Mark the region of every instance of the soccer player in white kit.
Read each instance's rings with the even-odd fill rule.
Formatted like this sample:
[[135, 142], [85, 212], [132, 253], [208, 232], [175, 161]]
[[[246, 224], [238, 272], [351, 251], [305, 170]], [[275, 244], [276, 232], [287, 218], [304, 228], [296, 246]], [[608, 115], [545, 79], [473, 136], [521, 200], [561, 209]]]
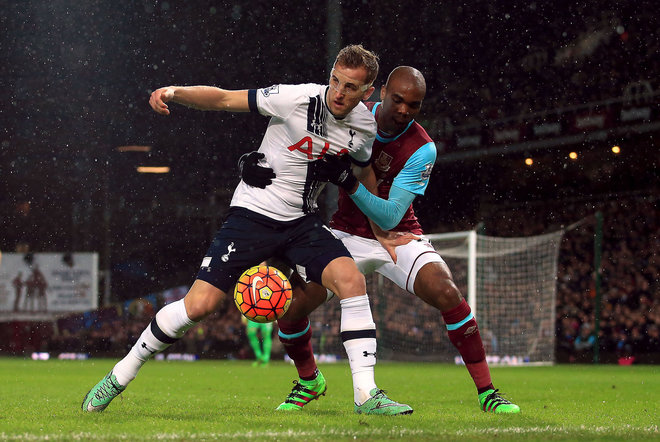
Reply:
[[[275, 85], [268, 88], [232, 91], [208, 86], [177, 87], [173, 86], [159, 88], [151, 94], [150, 105], [158, 114], [169, 115], [168, 101], [203, 110], [242, 112], [253, 111], [271, 118], [259, 149], [263, 157], [262, 165], [272, 168], [276, 176], [267, 188], [251, 187], [241, 181], [235, 190], [228, 213], [202, 261], [197, 278], [184, 298], [163, 307], [144, 331], [127, 355], [87, 393], [82, 404], [83, 411], [102, 411], [137, 375], [140, 368], [152, 355], [165, 349], [182, 337], [185, 332], [216, 309], [244, 270], [271, 257], [279, 258], [305, 278], [332, 290], [340, 298], [342, 312], [341, 329], [349, 338], [343, 342], [351, 364], [356, 395], [356, 411], [361, 413], [394, 415], [413, 413], [409, 406], [392, 401], [375, 384], [374, 376], [376, 333], [367, 295], [365, 280], [347, 250], [325, 225], [317, 214], [316, 198], [326, 183], [318, 178], [327, 164], [322, 159], [329, 156], [346, 156], [359, 168], [368, 165], [376, 129], [373, 117], [361, 101], [374, 91], [372, 84], [378, 72], [378, 57], [360, 45], [350, 45], [339, 51], [328, 84]], [[357, 356], [367, 353], [374, 356], [366, 358]]]
[[[423, 231], [414, 213], [412, 202], [417, 195], [424, 195], [436, 157], [435, 145], [424, 129], [413, 120], [419, 112], [426, 90], [425, 78], [418, 70], [407, 66], [400, 66], [392, 71], [381, 91], [381, 103], [366, 103], [377, 121], [378, 133], [372, 152], [371, 164], [378, 183], [377, 196], [370, 193], [355, 180], [342, 180], [337, 209], [330, 222], [335, 234], [342, 240], [364, 274], [378, 272], [442, 312], [449, 338], [461, 355], [477, 389], [479, 404], [483, 411], [497, 413], [518, 413], [519, 407], [503, 398], [493, 386], [476, 320], [453, 280], [448, 266], [427, 240], [420, 238], [410, 241], [411, 236], [402, 236], [400, 241], [396, 239], [396, 232], [422, 235]], [[297, 287], [288, 313], [278, 322], [280, 339], [296, 366], [300, 379], [279, 410], [299, 410], [311, 400], [318, 397], [315, 393], [320, 378], [325, 388], [325, 382], [315, 363], [311, 346], [311, 331], [307, 315], [326, 299], [325, 289], [314, 284], [306, 284], [304, 296]], [[244, 163], [242, 170], [243, 179], [256, 185], [268, 185], [258, 178], [265, 172], [254, 163]], [[323, 170], [331, 182], [343, 172], [350, 172], [346, 165], [335, 161], [336, 171], [330, 165]], [[388, 235], [380, 227], [395, 232]], [[255, 178], [250, 178], [250, 172], [256, 172]]]

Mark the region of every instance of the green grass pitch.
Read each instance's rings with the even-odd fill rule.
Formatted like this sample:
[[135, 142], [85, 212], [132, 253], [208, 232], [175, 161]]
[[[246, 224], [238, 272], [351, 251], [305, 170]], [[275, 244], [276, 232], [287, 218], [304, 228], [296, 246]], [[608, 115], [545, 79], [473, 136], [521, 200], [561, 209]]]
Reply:
[[328, 394], [296, 414], [273, 411], [290, 390], [296, 374], [292, 365], [277, 361], [266, 368], [252, 368], [249, 361], [148, 362], [130, 387], [102, 413], [83, 413], [80, 408], [83, 395], [115, 364], [113, 360], [99, 359], [84, 361], [36, 361], [14, 358], [0, 358], [0, 440], [163, 440], [172, 441], [205, 440], [462, 440], [599, 440], [660, 439], [660, 385], [659, 366], [604, 366], [492, 367], [493, 381], [507, 397], [521, 406], [522, 414], [510, 416], [485, 414], [478, 408], [475, 390], [465, 368], [446, 364], [379, 362], [376, 368], [376, 381], [393, 399], [410, 404], [415, 410], [412, 415], [396, 417], [362, 416], [353, 413], [350, 370], [346, 363], [319, 365], [328, 382]]

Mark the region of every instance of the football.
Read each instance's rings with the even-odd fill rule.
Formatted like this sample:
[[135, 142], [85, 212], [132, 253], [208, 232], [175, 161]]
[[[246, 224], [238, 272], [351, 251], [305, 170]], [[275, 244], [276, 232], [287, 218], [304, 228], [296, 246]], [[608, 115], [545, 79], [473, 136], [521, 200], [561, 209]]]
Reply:
[[258, 265], [247, 270], [239, 277], [234, 290], [234, 301], [241, 314], [249, 320], [261, 323], [273, 322], [284, 315], [289, 307], [292, 297], [292, 289], [289, 280], [280, 270], [272, 266]]

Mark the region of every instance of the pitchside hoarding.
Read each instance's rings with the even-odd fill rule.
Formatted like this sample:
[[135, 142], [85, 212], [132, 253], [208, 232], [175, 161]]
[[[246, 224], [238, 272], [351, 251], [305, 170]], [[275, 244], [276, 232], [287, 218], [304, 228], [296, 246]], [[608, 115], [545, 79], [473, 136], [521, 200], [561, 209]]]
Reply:
[[98, 253], [37, 253], [31, 254], [3, 253], [0, 260], [0, 320], [19, 320], [40, 319], [59, 316], [66, 313], [86, 311], [96, 309], [98, 305]]

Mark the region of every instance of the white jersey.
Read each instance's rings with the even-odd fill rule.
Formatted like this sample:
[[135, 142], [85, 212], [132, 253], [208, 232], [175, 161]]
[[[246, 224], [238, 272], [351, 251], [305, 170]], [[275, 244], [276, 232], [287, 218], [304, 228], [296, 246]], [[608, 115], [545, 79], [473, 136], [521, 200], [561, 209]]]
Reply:
[[316, 199], [325, 184], [311, 180], [307, 177], [309, 164], [328, 154], [339, 155], [347, 152], [356, 164], [363, 167], [369, 164], [372, 145], [376, 135], [376, 123], [371, 113], [363, 103], [359, 103], [347, 116], [339, 120], [332, 115], [326, 104], [327, 85], [311, 84], [296, 85], [276, 85], [266, 88], [249, 91], [248, 96], [251, 109], [271, 118], [259, 149], [266, 156], [259, 164], [273, 168], [276, 178], [264, 189], [250, 186], [241, 181], [236, 188], [230, 205], [245, 208], [279, 221], [290, 221], [317, 210]]

